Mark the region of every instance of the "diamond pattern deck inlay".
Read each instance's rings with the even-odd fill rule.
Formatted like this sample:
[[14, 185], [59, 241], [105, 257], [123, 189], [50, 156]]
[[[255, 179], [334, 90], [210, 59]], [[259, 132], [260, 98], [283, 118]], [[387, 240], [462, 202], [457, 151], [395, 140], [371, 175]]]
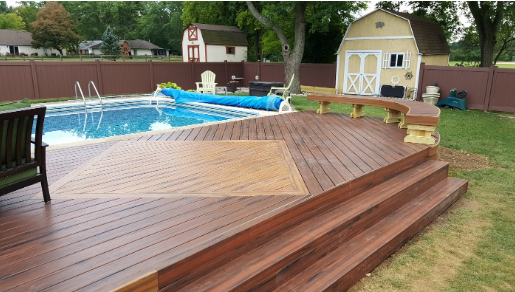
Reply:
[[51, 185], [50, 189], [53, 199], [76, 198], [155, 197], [163, 197], [191, 195], [200, 196], [245, 196], [268, 195], [307, 195], [308, 191], [292, 159], [284, 141], [276, 140], [267, 141], [189, 141], [173, 142], [151, 141], [124, 141], [116, 144], [90, 161]]

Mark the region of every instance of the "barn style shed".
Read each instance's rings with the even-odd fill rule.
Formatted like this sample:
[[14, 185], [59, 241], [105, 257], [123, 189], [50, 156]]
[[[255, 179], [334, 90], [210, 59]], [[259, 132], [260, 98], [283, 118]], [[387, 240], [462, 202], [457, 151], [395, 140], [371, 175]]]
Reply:
[[183, 62], [222, 62], [226, 60], [229, 62], [239, 62], [247, 60], [248, 44], [246, 36], [244, 32], [235, 26], [215, 25], [192, 23], [183, 30], [182, 41], [182, 50]]
[[379, 94], [381, 85], [395, 85], [407, 87], [407, 97], [416, 96], [419, 76], [420, 64], [446, 66], [448, 65], [450, 51], [443, 30], [439, 24], [418, 16], [385, 9], [378, 9], [351, 23], [341, 43], [337, 53], [337, 65], [336, 88], [338, 93], [350, 94], [369, 95]]

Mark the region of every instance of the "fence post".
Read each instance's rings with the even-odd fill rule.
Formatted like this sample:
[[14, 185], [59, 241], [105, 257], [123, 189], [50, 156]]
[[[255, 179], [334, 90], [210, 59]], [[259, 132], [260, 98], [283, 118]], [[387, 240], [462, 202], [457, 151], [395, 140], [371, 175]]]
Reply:
[[262, 75], [262, 62], [260, 59], [258, 62], [258, 71], [259, 81], [262, 81], [263, 80]]
[[35, 65], [36, 66], [35, 62], [33, 58], [31, 58], [30, 61], [31, 72], [33, 87], [34, 95], [34, 99], [40, 99], [40, 97], [38, 85], [38, 81], [36, 71]]
[[488, 78], [487, 84], [485, 92], [483, 107], [483, 111], [486, 112], [489, 110], [489, 105], [492, 91], [495, 72], [497, 68], [497, 66], [493, 65], [491, 65], [489, 69]]
[[[418, 82], [416, 95], [415, 100], [419, 100], [421, 99], [422, 89], [423, 80], [425, 69], [425, 63], [423, 62], [421, 63], [420, 64], [420, 68], [418, 74]], [[420, 58], [421, 56], [419, 55], [418, 57]]]
[[101, 64], [99, 59], [97, 58], [95, 59], [96, 67], [97, 77], [99, 93], [100, 95], [104, 95], [103, 81], [102, 79], [101, 68]]
[[153, 63], [151, 59], [149, 60], [148, 61], [149, 65], [150, 79], [150, 92], [154, 91], [153, 90], [153, 86], [155, 86], [154, 81], [153, 67]]

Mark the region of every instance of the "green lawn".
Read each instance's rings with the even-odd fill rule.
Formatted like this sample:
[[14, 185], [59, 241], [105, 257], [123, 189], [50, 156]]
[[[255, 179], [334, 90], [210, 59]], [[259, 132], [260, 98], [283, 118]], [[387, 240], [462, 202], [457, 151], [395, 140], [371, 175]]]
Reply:
[[[500, 64], [496, 64], [497, 67], [502, 68], [508, 68], [515, 69], [515, 62], [501, 62]], [[454, 61], [450, 61], [449, 64], [449, 66], [455, 66], [455, 64], [460, 63], [462, 62]]]
[[[515, 291], [515, 114], [490, 112], [486, 113], [478, 110], [465, 111], [442, 109], [441, 120], [437, 130], [441, 136], [441, 146], [488, 157], [498, 168], [488, 168], [473, 170], [466, 170], [451, 169], [451, 176], [467, 179], [469, 183], [469, 190], [455, 205], [393, 256], [373, 271], [371, 277], [367, 277], [358, 283], [351, 291]], [[317, 109], [319, 105], [301, 96], [293, 96], [292, 101], [297, 110]], [[330, 107], [333, 112], [352, 113], [350, 105], [331, 103]], [[363, 107], [367, 115], [385, 117], [384, 108]]]

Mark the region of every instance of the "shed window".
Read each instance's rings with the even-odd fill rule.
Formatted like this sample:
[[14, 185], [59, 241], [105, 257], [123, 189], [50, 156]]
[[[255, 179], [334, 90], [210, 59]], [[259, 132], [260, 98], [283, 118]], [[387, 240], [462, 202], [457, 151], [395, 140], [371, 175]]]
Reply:
[[188, 40], [192, 41], [194, 40], [198, 40], [198, 34], [197, 27], [189, 27], [188, 30]]
[[404, 53], [391, 53], [390, 58], [389, 67], [392, 68], [404, 68], [403, 64], [404, 58]]
[[234, 55], [235, 53], [235, 47], [226, 47], [226, 54], [229, 54]]

